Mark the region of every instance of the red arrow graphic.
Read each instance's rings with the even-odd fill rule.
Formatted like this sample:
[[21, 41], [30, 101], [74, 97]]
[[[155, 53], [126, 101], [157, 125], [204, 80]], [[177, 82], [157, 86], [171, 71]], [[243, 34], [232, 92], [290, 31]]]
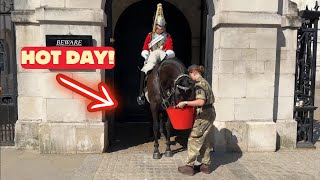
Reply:
[[94, 90], [88, 87], [73, 79], [62, 74], [57, 74], [56, 79], [58, 83], [67, 88], [87, 98], [92, 100], [93, 102], [89, 104], [87, 108], [89, 112], [91, 112], [98, 111], [106, 109], [108, 110], [116, 108], [118, 103], [117, 102], [108, 92], [110, 92], [110, 91], [107, 85], [101, 82], [98, 86], [99, 92], [97, 92]]

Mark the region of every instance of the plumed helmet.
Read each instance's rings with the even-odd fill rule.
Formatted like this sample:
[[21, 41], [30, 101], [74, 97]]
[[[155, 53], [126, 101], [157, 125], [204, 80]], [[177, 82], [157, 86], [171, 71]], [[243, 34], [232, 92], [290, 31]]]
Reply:
[[156, 27], [156, 25], [165, 26], [166, 26], [166, 23], [165, 18], [163, 14], [163, 10], [162, 5], [160, 2], [157, 6], [157, 10], [156, 12], [154, 24], [153, 28], [153, 32], [155, 31]]
[[164, 16], [162, 15], [163, 16], [158, 16], [156, 23], [157, 25], [164, 26], [166, 25], [166, 22]]

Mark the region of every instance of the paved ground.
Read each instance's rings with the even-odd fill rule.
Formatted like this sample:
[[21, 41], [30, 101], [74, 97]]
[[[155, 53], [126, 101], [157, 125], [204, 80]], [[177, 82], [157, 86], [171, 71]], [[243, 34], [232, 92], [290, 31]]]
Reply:
[[320, 180], [320, 150], [304, 150], [280, 151], [273, 153], [247, 153], [239, 154], [217, 153], [212, 153], [214, 170], [210, 175], [198, 173], [193, 177], [184, 176], [177, 172], [177, 167], [184, 164], [186, 153], [185, 151], [176, 153], [172, 158], [163, 157], [159, 160], [153, 160], [151, 156], [152, 144], [148, 143], [138, 146], [110, 153], [91, 155], [40, 155], [35, 152], [25, 151], [19, 151], [12, 149], [1, 149], [1, 180], [65, 180], [69, 179], [76, 180], [90, 180], [137, 179], [215, 179], [242, 179], [246, 180], [255, 179], [274, 179], [276, 180], [283, 179]]
[[[320, 180], [320, 148], [311, 150], [307, 149], [283, 150], [271, 153], [239, 153], [233, 154], [216, 152], [212, 153], [214, 171], [209, 175], [198, 173], [193, 177], [189, 177], [178, 173], [177, 167], [183, 165], [186, 158], [186, 151], [178, 144], [171, 146], [175, 153], [173, 158], [163, 157], [159, 160], [152, 160], [153, 142], [142, 140], [137, 133], [130, 136], [134, 139], [140, 139], [140, 141], [123, 142], [122, 138], [117, 139], [114, 148], [110, 152], [102, 154], [64, 155], [45, 155], [30, 151], [19, 151], [12, 148], [1, 148], [1, 180], [65, 180], [69, 179], [74, 180], [98, 180], [135, 179], [139, 180], [152, 179], [215, 179], [224, 179], [229, 180], [240, 179], [247, 180], [256, 179], [279, 180], [283, 179]], [[162, 139], [160, 143], [161, 152], [164, 152], [165, 143]]]
[[12, 148], [1, 148], [1, 160], [0, 158], [1, 166], [1, 180], [69, 180], [73, 176], [74, 172], [82, 163], [85, 158], [89, 156], [85, 155], [46, 155], [40, 154], [36, 152], [30, 151], [24, 151], [16, 150]]
[[243, 180], [255, 179], [320, 179], [320, 150], [306, 150], [280, 151], [273, 153], [249, 153], [239, 154], [217, 153], [211, 153], [214, 160], [213, 165], [215, 170], [212, 174], [208, 175], [200, 173], [196, 174], [195, 177], [190, 178], [187, 176], [182, 175], [177, 172], [177, 167], [184, 164], [184, 161], [186, 157], [186, 151], [175, 154], [172, 158], [163, 157], [159, 160], [153, 160], [150, 153], [145, 151], [136, 151], [134, 147], [125, 150], [103, 155], [103, 160], [94, 177], [95, 180], [114, 179], [190, 179], [194, 178], [199, 179], [245, 179]]

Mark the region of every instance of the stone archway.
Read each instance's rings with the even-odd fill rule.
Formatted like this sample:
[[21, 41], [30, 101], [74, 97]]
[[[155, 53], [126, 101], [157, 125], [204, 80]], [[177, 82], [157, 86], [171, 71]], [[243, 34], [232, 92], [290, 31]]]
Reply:
[[[151, 30], [153, 22], [153, 16], [156, 6], [156, 2], [144, 1], [140, 1], [129, 6], [121, 15], [116, 24], [114, 35], [115, 40], [114, 47], [116, 51], [117, 65], [114, 70], [115, 74], [114, 73], [115, 86], [121, 98], [118, 114], [122, 116], [118, 118], [124, 121], [150, 121], [137, 114], [144, 114], [144, 107], [139, 107], [136, 102], [139, 87], [137, 82], [140, 74], [137, 66], [142, 67], [143, 63], [143, 59], [140, 54], [146, 36]], [[171, 25], [167, 29], [173, 38], [174, 40], [174, 49], [176, 56], [184, 62], [186, 66], [190, 65], [191, 57], [191, 34], [188, 22], [180, 11], [171, 4], [164, 2], [165, 16], [172, 18], [166, 18], [167, 23]]]
[[[107, 1], [105, 11], [108, 18], [108, 26], [105, 31], [106, 38], [106, 45], [110, 45], [116, 48], [117, 65], [113, 72], [106, 72], [108, 78], [113, 79], [115, 83], [115, 89], [122, 98], [119, 102], [127, 102], [127, 108], [120, 104], [119, 109], [115, 117], [110, 118], [108, 122], [110, 139], [112, 141], [119, 130], [115, 129], [115, 122], [119, 122], [119, 119], [131, 119], [132, 122], [138, 118], [143, 121], [147, 120], [148, 116], [143, 107], [136, 107], [136, 97], [138, 93], [138, 86], [136, 82], [127, 82], [128, 77], [138, 81], [139, 77], [139, 70], [136, 68], [138, 64], [141, 68], [143, 60], [140, 54], [144, 39], [146, 35], [152, 28], [152, 18], [156, 8], [156, 4], [160, 2], [164, 5], [164, 11], [166, 19], [168, 23], [168, 32], [174, 36], [178, 35], [174, 40], [174, 47], [179, 47], [176, 50], [177, 56], [181, 58], [181, 53], [187, 59], [185, 65], [187, 66], [194, 63], [201, 63], [204, 65], [208, 64], [207, 60], [212, 64], [213, 35], [212, 22], [212, 16], [214, 13], [213, 2], [209, 0], [195, 1], [195, 6], [190, 7], [190, 3], [183, 2], [176, 0], [165, 1], [161, 0], [155, 2], [134, 0], [118, 0], [113, 2]], [[139, 3], [145, 3], [145, 6], [140, 9], [140, 13], [147, 10], [149, 14], [143, 18], [139, 15], [130, 15], [130, 11], [134, 11], [135, 8], [139, 9]], [[210, 50], [211, 55], [207, 56], [205, 61], [199, 61], [201, 52], [200, 48], [206, 49], [202, 54], [209, 54], [205, 52]], [[123, 46], [124, 51], [130, 50], [135, 52], [125, 57], [120, 57], [126, 53], [118, 50], [118, 45]], [[187, 24], [190, 26], [181, 26], [175, 21], [177, 15], [183, 21], [179, 24]], [[200, 31], [204, 28], [204, 40], [209, 43], [201, 42]], [[185, 29], [191, 29], [190, 35], [186, 35], [182, 36], [177, 33], [182, 32], [186, 33]], [[205, 14], [205, 21], [201, 25], [201, 12]], [[132, 91], [130, 95], [126, 97], [121, 96], [128, 90]], [[184, 53], [187, 46], [191, 46], [190, 54]], [[201, 5], [208, 7], [207, 10], [202, 12]], [[134, 27], [130, 29], [131, 33], [121, 32], [128, 30], [129, 26]], [[134, 39], [130, 38], [136, 33], [138, 38]], [[131, 22], [126, 22], [126, 16], [130, 18]], [[124, 44], [120, 45], [122, 40], [127, 40]], [[170, 12], [170, 6], [176, 10]], [[212, 74], [212, 70], [211, 66], [208, 74]], [[184, 42], [185, 39], [190, 39], [190, 42]], [[210, 32], [212, 36], [205, 38]], [[107, 42], [110, 40], [116, 40], [113, 42]], [[172, 12], [179, 12], [178, 15]], [[122, 84], [116, 83], [121, 81]], [[150, 4], [148, 8], [146, 4]], [[121, 117], [120, 115], [126, 115]], [[107, 14], [112, 14], [111, 16]], [[186, 38], [183, 37], [190, 36]]]

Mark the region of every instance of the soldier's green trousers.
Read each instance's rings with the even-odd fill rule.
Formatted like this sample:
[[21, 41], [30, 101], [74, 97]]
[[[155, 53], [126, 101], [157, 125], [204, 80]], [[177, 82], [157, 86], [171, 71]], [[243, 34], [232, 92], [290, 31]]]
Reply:
[[210, 138], [209, 133], [212, 129], [213, 126], [211, 122], [207, 120], [201, 119], [196, 119], [194, 123], [193, 128], [190, 135], [188, 139], [188, 152], [187, 165], [192, 166], [193, 166], [198, 155], [202, 158], [202, 163], [205, 164], [211, 164], [210, 153]]

